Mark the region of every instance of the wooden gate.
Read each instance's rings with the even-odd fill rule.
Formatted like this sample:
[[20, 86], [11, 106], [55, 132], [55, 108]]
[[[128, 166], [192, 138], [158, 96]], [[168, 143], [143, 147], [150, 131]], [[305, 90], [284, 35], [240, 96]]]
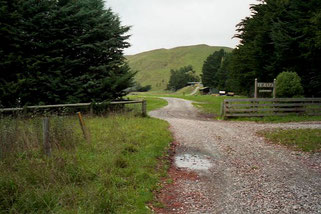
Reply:
[[321, 98], [272, 98], [268, 99], [262, 98], [257, 99], [228, 99], [224, 100], [222, 107], [222, 115], [224, 118], [233, 117], [253, 117], [276, 116], [299, 115], [305, 115], [314, 116], [321, 115]]

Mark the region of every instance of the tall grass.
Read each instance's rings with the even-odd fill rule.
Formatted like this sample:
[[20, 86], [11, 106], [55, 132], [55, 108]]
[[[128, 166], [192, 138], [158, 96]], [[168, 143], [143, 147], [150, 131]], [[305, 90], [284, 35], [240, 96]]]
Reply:
[[[42, 143], [42, 136], [43, 132], [42, 123], [42, 117], [28, 118], [15, 118], [7, 117], [0, 120], [0, 158], [3, 159], [11, 157], [15, 157], [20, 154], [26, 155], [31, 154], [38, 153], [42, 153], [43, 148]], [[73, 148], [80, 139], [79, 134], [75, 134], [75, 128], [76, 124], [72, 123], [70, 117], [55, 116], [50, 118], [50, 141], [54, 149]]]
[[85, 121], [91, 133], [92, 140], [90, 144], [83, 140], [77, 117], [55, 117], [50, 120], [51, 127], [50, 138], [54, 145], [52, 157], [46, 157], [42, 150], [42, 135], [41, 118], [25, 119], [17, 119], [9, 118], [1, 120], [1, 150], [4, 155], [0, 160], [0, 213], [146, 213], [150, 212], [146, 204], [153, 200], [153, 191], [157, 189], [160, 177], [166, 175], [166, 165], [159, 165], [162, 156], [166, 155], [167, 148], [172, 139], [166, 122], [157, 119], [136, 117], [132, 113], [123, 115], [111, 114], [106, 117], [84, 117]]

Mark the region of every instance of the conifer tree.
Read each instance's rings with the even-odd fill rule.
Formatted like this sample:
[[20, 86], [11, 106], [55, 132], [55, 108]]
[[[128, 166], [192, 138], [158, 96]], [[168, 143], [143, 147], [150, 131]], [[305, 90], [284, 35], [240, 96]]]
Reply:
[[226, 84], [228, 69], [228, 64], [230, 56], [222, 48], [220, 51], [216, 51], [208, 57], [205, 61], [203, 65], [202, 72], [202, 82], [205, 86], [222, 90], [226, 88]]
[[285, 70], [290, 70], [297, 73], [301, 77], [305, 95], [310, 96], [321, 96], [321, 60], [320, 62], [321, 54], [321, 20], [321, 1], [317, 0], [304, 1], [298, 0], [262, 0], [260, 4], [252, 6], [252, 16], [244, 19], [238, 26], [238, 34], [235, 36], [241, 40], [240, 45], [234, 50], [230, 68], [230, 76], [234, 78], [234, 82], [238, 83], [237, 87], [239, 92], [244, 92], [248, 94], [253, 86], [254, 79], [257, 78], [262, 81], [272, 81], [280, 73]]
[[5, 0], [0, 0], [0, 65], [0, 107], [6, 106], [10, 103], [18, 103], [18, 71], [20, 71], [23, 65], [22, 60], [22, 51], [20, 45], [20, 37], [21, 33], [19, 27], [17, 26], [21, 17], [17, 10], [18, 5], [18, 1], [16, 0], [9, 1]]
[[[11, 81], [15, 88], [21, 105], [30, 104], [44, 104], [85, 102], [110, 100], [119, 98], [125, 94], [124, 90], [132, 84], [133, 75], [126, 63], [122, 51], [129, 46], [127, 40], [129, 27], [122, 26], [118, 17], [109, 9], [105, 9], [103, 0], [60, 0], [56, 1], [46, 0], [16, 0], [17, 4], [16, 12], [19, 16], [11, 26], [20, 34], [19, 41], [11, 41], [11, 45], [20, 47], [20, 53], [14, 50], [10, 53], [21, 56], [22, 66], [15, 70], [7, 69], [17, 77], [17, 81]], [[5, 105], [17, 105], [11, 101]], [[7, 64], [14, 65], [14, 60]], [[10, 3], [2, 0], [4, 5]], [[4, 97], [0, 94], [1, 103]]]

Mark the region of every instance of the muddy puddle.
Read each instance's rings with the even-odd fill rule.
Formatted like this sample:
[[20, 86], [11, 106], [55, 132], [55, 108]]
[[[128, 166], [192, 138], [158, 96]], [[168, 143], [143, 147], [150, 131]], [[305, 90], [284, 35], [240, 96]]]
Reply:
[[193, 154], [182, 154], [175, 157], [175, 163], [177, 167], [182, 168], [186, 168], [192, 170], [207, 170], [212, 167], [212, 163], [210, 161], [208, 156], [204, 156]]

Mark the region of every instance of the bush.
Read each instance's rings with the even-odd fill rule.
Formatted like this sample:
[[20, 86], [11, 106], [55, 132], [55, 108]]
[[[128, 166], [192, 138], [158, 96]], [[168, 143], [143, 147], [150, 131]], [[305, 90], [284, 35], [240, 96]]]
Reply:
[[276, 81], [276, 89], [277, 97], [287, 97], [289, 98], [302, 96], [304, 92], [303, 88], [301, 84], [301, 79], [298, 75], [297, 73], [293, 72], [285, 71], [287, 72], [283, 72], [278, 75]]

